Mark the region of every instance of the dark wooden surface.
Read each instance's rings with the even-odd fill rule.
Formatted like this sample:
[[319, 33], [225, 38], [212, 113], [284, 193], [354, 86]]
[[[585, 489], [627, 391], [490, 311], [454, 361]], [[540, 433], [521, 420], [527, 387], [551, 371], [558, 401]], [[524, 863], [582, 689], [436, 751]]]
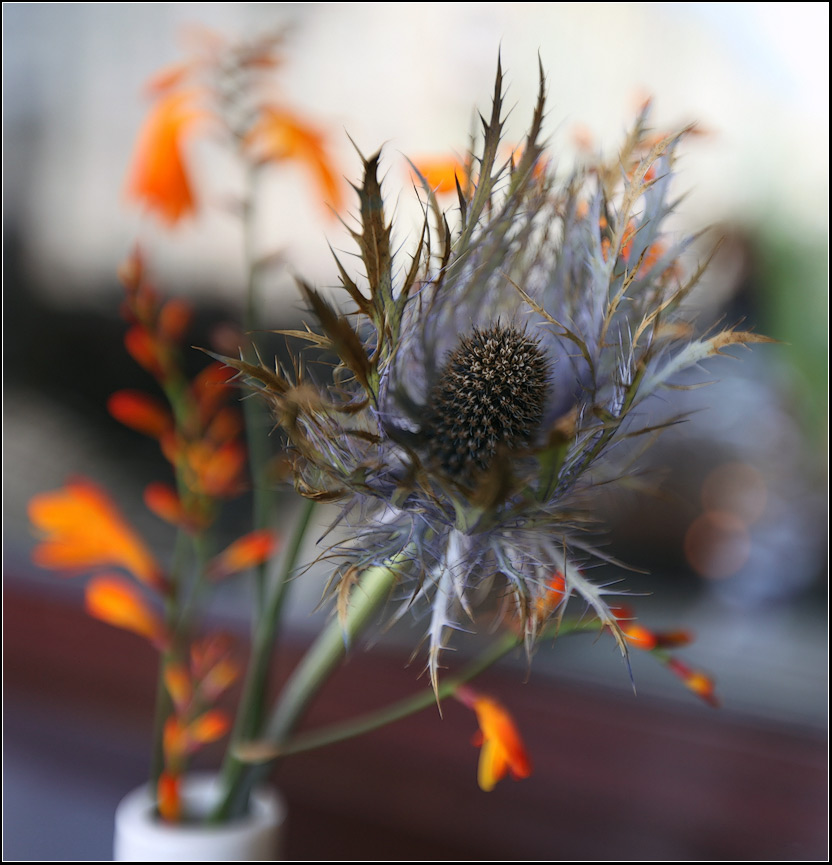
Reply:
[[[521, 782], [505, 780], [489, 795], [476, 787], [477, 750], [469, 743], [476, 726], [472, 713], [456, 703], [448, 704], [443, 719], [432, 709], [367, 736], [287, 760], [274, 775], [291, 808], [285, 857], [296, 860], [746, 860], [825, 859], [827, 855], [827, 764], [825, 739], [816, 732], [772, 727], [729, 716], [692, 702], [688, 708], [541, 679], [525, 685], [514, 671], [492, 671], [478, 683], [512, 709], [534, 761], [534, 776]], [[140, 639], [88, 619], [74, 603], [6, 588], [4, 608], [5, 739], [4, 852], [7, 859], [94, 859], [108, 857], [113, 809], [120, 795], [141, 782], [146, 768], [156, 657]], [[312, 709], [308, 725], [352, 715], [409, 693], [423, 684], [399, 655], [381, 650], [353, 655]], [[299, 652], [291, 646], [278, 674], [284, 675]]]

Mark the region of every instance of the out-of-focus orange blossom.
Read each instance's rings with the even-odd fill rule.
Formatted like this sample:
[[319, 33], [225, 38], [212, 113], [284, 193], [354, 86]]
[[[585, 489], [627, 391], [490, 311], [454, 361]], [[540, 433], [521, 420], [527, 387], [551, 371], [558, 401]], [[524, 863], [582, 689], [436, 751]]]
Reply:
[[464, 189], [467, 183], [467, 169], [464, 163], [456, 157], [426, 157], [414, 159], [413, 165], [433, 192], [438, 195], [449, 193], [456, 193], [457, 183]]
[[161, 569], [143, 542], [128, 525], [108, 495], [91, 481], [81, 478], [69, 482], [65, 487], [55, 491], [37, 495], [30, 500], [28, 510], [31, 524], [44, 535], [32, 554], [34, 562], [44, 568], [78, 572], [100, 567], [122, 567], [142, 582], [157, 589], [165, 587]]
[[152, 107], [140, 131], [129, 170], [126, 189], [128, 197], [142, 204], [170, 227], [196, 212], [197, 204], [183, 153], [186, 139], [198, 122], [204, 121], [209, 115], [199, 107], [200, 92], [188, 89], [183, 91], [168, 91], [161, 96]]
[[85, 592], [85, 606], [89, 614], [113, 626], [130, 631], [144, 637], [159, 648], [164, 648], [170, 643], [170, 637], [159, 615], [151, 609], [138, 591], [123, 579], [107, 575], [92, 578], [87, 585]]
[[233, 147], [242, 160], [252, 165], [297, 162], [309, 171], [324, 201], [336, 212], [343, 204], [342, 185], [327, 149], [326, 135], [294, 110], [268, 96], [268, 75], [283, 62], [280, 53], [281, 33], [246, 42], [232, 42], [217, 34], [204, 34], [193, 41], [194, 54], [187, 60], [164, 68], [149, 80], [146, 91], [152, 102], [139, 133], [127, 177], [126, 194], [171, 228], [199, 210], [186, 152], [187, 139], [199, 132], [217, 133]]
[[481, 748], [478, 769], [478, 782], [481, 789], [487, 792], [492, 791], [497, 782], [510, 773], [516, 779], [530, 777], [532, 770], [531, 763], [520, 735], [510, 714], [498, 701], [464, 686], [457, 689], [456, 694], [457, 699], [475, 712], [480, 729], [474, 740], [475, 744]]

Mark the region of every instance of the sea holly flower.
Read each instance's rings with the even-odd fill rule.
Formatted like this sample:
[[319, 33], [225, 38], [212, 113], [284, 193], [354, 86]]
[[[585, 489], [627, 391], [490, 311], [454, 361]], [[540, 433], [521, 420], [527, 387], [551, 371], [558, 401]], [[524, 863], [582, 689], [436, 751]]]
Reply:
[[639, 116], [622, 152], [624, 170], [599, 162], [562, 179], [538, 169], [545, 154], [540, 141], [545, 96], [543, 83], [520, 159], [498, 162], [503, 124], [502, 73], [498, 70], [492, 108], [477, 152], [468, 159], [477, 171], [459, 197], [457, 220], [439, 213], [428, 181], [422, 240], [409, 260], [396, 261], [378, 177], [379, 153], [364, 161], [359, 228], [353, 231], [368, 283], [362, 288], [337, 261], [354, 313], [344, 316], [320, 293], [304, 283], [301, 290], [318, 326], [288, 333], [338, 357], [330, 385], [317, 388], [300, 364], [290, 370], [225, 359], [266, 396], [295, 453], [295, 487], [306, 497], [344, 502], [342, 518], [351, 538], [329, 551], [344, 562], [329, 585], [338, 597], [363, 570], [394, 560], [403, 610], [426, 610], [429, 676], [436, 690], [441, 653], [453, 632], [475, 618], [475, 604], [494, 590], [511, 598], [529, 651], [552, 613], [551, 574], [560, 574], [562, 599], [580, 598], [612, 633], [626, 658], [629, 642], [605, 598], [612, 590], [586, 578], [582, 563], [602, 556], [594, 542], [593, 497], [601, 486], [624, 476], [639, 437], [675, 420], [661, 415], [662, 402], [648, 399], [686, 369], [732, 345], [769, 341], [765, 337], [730, 329], [707, 338], [695, 339], [683, 303], [705, 269], [704, 264], [680, 280], [678, 268], [692, 240], [667, 237], [662, 223], [675, 207], [670, 195], [675, 152], [686, 130], [663, 137], [646, 149], [647, 109]]
[[464, 686], [457, 689], [455, 696], [462, 703], [475, 712], [480, 729], [473, 743], [481, 748], [478, 770], [478, 782], [481, 789], [489, 793], [501, 779], [510, 772], [515, 779], [522, 779], [531, 776], [532, 767], [524, 745], [511, 716], [499, 702], [470, 688]]

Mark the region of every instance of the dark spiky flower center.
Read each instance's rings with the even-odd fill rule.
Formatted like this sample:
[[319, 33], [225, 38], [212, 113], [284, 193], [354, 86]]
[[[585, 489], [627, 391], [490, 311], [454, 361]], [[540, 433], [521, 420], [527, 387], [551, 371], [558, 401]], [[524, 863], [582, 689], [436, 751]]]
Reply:
[[523, 331], [499, 323], [487, 330], [474, 328], [473, 332], [461, 338], [457, 347], [448, 357], [430, 394], [428, 432], [432, 453], [449, 475], [460, 476], [487, 469], [499, 448], [520, 449], [527, 445], [542, 419], [547, 381], [548, 363], [537, 342]]

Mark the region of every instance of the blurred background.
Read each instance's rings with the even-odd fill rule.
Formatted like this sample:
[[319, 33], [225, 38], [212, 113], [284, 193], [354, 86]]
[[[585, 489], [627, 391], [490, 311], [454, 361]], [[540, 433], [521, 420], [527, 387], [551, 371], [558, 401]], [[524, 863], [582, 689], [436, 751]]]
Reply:
[[[116, 268], [138, 239], [163, 294], [190, 298], [198, 307], [193, 343], [206, 345], [242, 319], [244, 269], [239, 226], [219, 204], [240, 190], [240, 172], [208, 141], [191, 141], [187, 154], [204, 207], [174, 230], [160, 227], [125, 199], [125, 172], [147, 105], [142, 86], [159, 69], [182, 58], [182, 33], [194, 24], [245, 37], [288, 26], [283, 65], [275, 73], [276, 95], [323, 130], [352, 213], [347, 180], [357, 181], [361, 163], [349, 139], [368, 155], [384, 144], [385, 192], [403, 216], [399, 239], [407, 243], [412, 186], [405, 161], [465, 151], [475, 109], [488, 110], [498, 51], [507, 80], [507, 141], [520, 140], [535, 102], [539, 54], [549, 85], [547, 130], [558, 165], [565, 169], [585, 145], [613, 154], [644, 96], [652, 96], [656, 129], [697, 122], [705, 134], [688, 140], [679, 163], [680, 231], [712, 226], [726, 239], [701, 288], [699, 324], [738, 323], [783, 341], [710, 364], [689, 381], [713, 380], [709, 387], [668, 393], [668, 413], [690, 412], [690, 421], [665, 433], [648, 460], [661, 496], [635, 500], [622, 493], [607, 501], [612, 553], [651, 573], [626, 576], [642, 620], [651, 627], [691, 627], [699, 639], [686, 655], [717, 678], [724, 707], [718, 715], [701, 706], [650, 659], [634, 659], [639, 698], [606, 642], [576, 639], [537, 653], [530, 685], [521, 658], [489, 679], [528, 730], [540, 764], [534, 779], [483, 798], [476, 787], [465, 716], [425, 717], [286, 770], [282, 778], [299, 825], [323, 815], [344, 849], [364, 858], [518, 858], [739, 858], [816, 858], [825, 847], [827, 679], [828, 5], [819, 3], [3, 4], [4, 349], [5, 855], [6, 859], [107, 859], [117, 797], [143, 779], [150, 708], [127, 712], [132, 694], [151, 702], [154, 658], [135, 638], [82, 618], [82, 581], [63, 581], [29, 563], [33, 540], [24, 509], [29, 498], [81, 473], [107, 487], [139, 529], [165, 550], [169, 534], [141, 506], [141, 487], [167, 471], [156, 445], [121, 426], [106, 413], [106, 398], [120, 387], [148, 388], [149, 379], [123, 351]], [[301, 318], [294, 273], [323, 288], [338, 282], [328, 245], [350, 251], [348, 232], [321, 204], [316, 187], [292, 165], [275, 170], [263, 195], [261, 251], [281, 254], [264, 298], [270, 327], [297, 326]], [[408, 692], [419, 666], [400, 671], [418, 631], [391, 633], [363, 663], [374, 673], [337, 686], [322, 713], [351, 706], [353, 684], [383, 701], [387, 683]], [[299, 583], [292, 600], [292, 632], [298, 647], [319, 624], [319, 582]], [[385, 747], [414, 764], [413, 795], [390, 798]], [[223, 593], [218, 614], [245, 635], [246, 595]], [[332, 855], [295, 828], [293, 858]], [[444, 790], [464, 817], [446, 826], [434, 786]], [[593, 797], [617, 816], [598, 834]], [[324, 796], [308, 778], [341, 771]], [[370, 776], [361, 795], [347, 787], [355, 770]], [[557, 784], [570, 759], [573, 797]], [[537, 812], [548, 828], [528, 825]]]

